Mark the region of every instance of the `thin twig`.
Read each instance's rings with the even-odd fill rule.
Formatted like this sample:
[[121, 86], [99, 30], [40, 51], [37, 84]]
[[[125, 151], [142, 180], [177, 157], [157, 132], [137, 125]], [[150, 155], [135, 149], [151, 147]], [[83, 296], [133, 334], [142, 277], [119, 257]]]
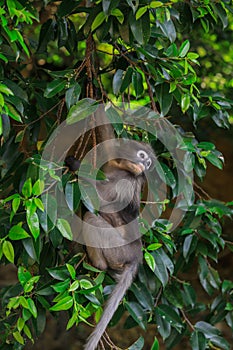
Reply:
[[195, 328], [188, 318], [187, 317], [184, 311], [181, 309], [181, 312], [184, 319], [189, 326], [192, 330], [193, 332], [195, 329]]
[[209, 200], [212, 200], [211, 196], [200, 186], [195, 182], [194, 181], [194, 186], [198, 188]]

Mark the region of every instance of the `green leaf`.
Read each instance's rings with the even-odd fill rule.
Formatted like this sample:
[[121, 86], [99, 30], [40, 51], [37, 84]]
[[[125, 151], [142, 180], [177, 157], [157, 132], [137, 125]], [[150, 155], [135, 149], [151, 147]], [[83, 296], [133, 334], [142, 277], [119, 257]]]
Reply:
[[87, 181], [81, 181], [80, 179], [79, 183], [82, 197], [82, 200], [87, 209], [93, 213], [97, 212], [99, 209], [99, 205], [100, 205], [99, 201], [99, 197], [97, 192], [95, 186], [93, 185]]
[[71, 107], [71, 108], [69, 111], [67, 118], [67, 123], [68, 125], [73, 124], [81, 120], [86, 118], [96, 111], [98, 107], [98, 104], [93, 100], [89, 98], [85, 98], [81, 100], [78, 103]]
[[47, 51], [47, 46], [49, 42], [50, 41], [55, 39], [55, 35], [56, 21], [51, 19], [48, 19], [48, 21], [42, 24], [40, 32], [39, 41], [37, 51], [37, 53], [46, 53]]
[[157, 338], [155, 337], [154, 341], [150, 350], [159, 350], [160, 346], [159, 348], [159, 342]]
[[143, 30], [142, 25], [142, 20], [141, 18], [137, 20], [136, 19], [133, 15], [130, 15], [129, 18], [129, 22], [131, 31], [134, 38], [138, 44], [142, 45], [144, 42]]
[[21, 202], [21, 198], [19, 197], [17, 197], [13, 199], [12, 202], [12, 209], [14, 213], [16, 213], [19, 207]]
[[6, 257], [9, 262], [14, 263], [14, 250], [13, 246], [10, 241], [6, 241], [6, 239], [3, 243], [2, 247], [2, 251], [5, 257]]
[[37, 317], [37, 309], [34, 302], [31, 298], [29, 298], [27, 299], [28, 307], [28, 308], [31, 313], [36, 320]]
[[70, 280], [69, 278], [64, 281], [60, 282], [59, 282], [53, 285], [50, 286], [58, 293], [62, 293], [68, 290], [68, 288], [70, 284]]
[[120, 24], [123, 24], [124, 20], [124, 16], [122, 12], [117, 8], [116, 8], [111, 11], [111, 15], [117, 18], [117, 19]]
[[65, 97], [67, 108], [69, 109], [78, 102], [81, 91], [81, 87], [76, 81], [75, 85], [70, 88], [66, 91]]
[[140, 325], [143, 330], [146, 330], [146, 316], [144, 311], [140, 305], [138, 303], [134, 302], [125, 302], [125, 305], [128, 311], [134, 320]]
[[141, 96], [144, 90], [143, 83], [143, 79], [141, 73], [137, 71], [136, 72], [134, 71], [132, 75], [132, 82], [135, 92], [137, 98]]
[[56, 79], [49, 83], [48, 83], [44, 93], [44, 95], [46, 98], [50, 98], [54, 96], [60, 92], [64, 89], [66, 85], [66, 81], [62, 79]]
[[67, 324], [66, 330], [68, 330], [73, 327], [73, 326], [76, 322], [77, 325], [78, 319], [78, 311], [74, 311], [73, 315], [72, 316], [69, 320]]
[[25, 324], [23, 330], [24, 334], [31, 340], [33, 341], [33, 338], [30, 330], [28, 326]]
[[30, 293], [34, 288], [36, 283], [39, 281], [40, 277], [41, 276], [34, 276], [26, 282], [23, 287], [24, 287], [24, 292], [26, 293]]
[[158, 329], [159, 334], [161, 335], [163, 339], [167, 339], [169, 336], [171, 332], [171, 326], [170, 322], [167, 322], [164, 317], [161, 316], [157, 309], [155, 310], [156, 322]]
[[25, 322], [20, 316], [17, 321], [17, 328], [19, 332], [21, 332], [25, 324]]
[[154, 273], [155, 267], [155, 262], [154, 258], [150, 253], [146, 252], [144, 254], [145, 261], [146, 259], [147, 264]]
[[137, 20], [142, 17], [147, 10], [148, 10], [148, 6], [145, 6], [141, 7], [137, 10], [136, 15], [136, 20]]
[[113, 92], [116, 96], [117, 95], [119, 94], [122, 83], [122, 80], [124, 72], [122, 69], [118, 69], [114, 75], [113, 80]]
[[6, 104], [6, 105], [8, 109], [8, 113], [7, 113], [10, 117], [18, 122], [22, 123], [23, 122], [20, 115], [15, 108], [11, 105], [7, 103]]
[[187, 111], [190, 106], [190, 95], [188, 94], [183, 94], [181, 98], [181, 108], [183, 113], [185, 113]]
[[60, 18], [59, 17], [57, 21], [58, 37], [58, 47], [61, 48], [61, 47], [66, 45], [68, 38], [68, 22], [66, 18], [64, 17]]
[[151, 294], [148, 290], [143, 283], [139, 282], [135, 283], [133, 283], [133, 284], [130, 288], [130, 292], [131, 290], [134, 294], [134, 295], [144, 310], [148, 310], [152, 311], [154, 308], [154, 301]]
[[73, 298], [70, 296], [66, 296], [68, 297], [65, 297], [59, 301], [53, 306], [48, 310], [52, 311], [59, 311], [66, 310], [70, 309], [73, 305]]
[[220, 348], [224, 350], [229, 350], [231, 349], [230, 345], [227, 340], [220, 336], [215, 336], [210, 339], [210, 343], [216, 348]]
[[154, 243], [150, 244], [147, 248], [147, 250], [149, 250], [153, 251], [158, 249], [163, 245], [160, 243]]
[[190, 44], [189, 40], [185, 40], [187, 41], [183, 42], [179, 50], [179, 57], [185, 57], [187, 54], [190, 48]]
[[165, 36], [166, 37], [170, 40], [171, 43], [175, 42], [176, 38], [176, 29], [172, 20], [168, 20], [170, 21], [159, 22], [159, 25], [161, 29]]
[[19, 333], [21, 332], [15, 331], [17, 332], [13, 332], [13, 336], [17, 342], [23, 345], [24, 345], [24, 340], [21, 334]]
[[197, 245], [197, 237], [194, 235], [187, 235], [185, 238], [183, 246], [183, 255], [186, 260], [195, 249]]
[[212, 337], [220, 335], [221, 333], [218, 329], [214, 327], [210, 324], [204, 321], [200, 321], [195, 324], [195, 329], [198, 331], [203, 333], [207, 339], [211, 339]]
[[31, 273], [24, 267], [23, 266], [19, 266], [18, 271], [18, 278], [20, 282], [24, 287], [25, 283], [29, 281], [32, 277]]
[[175, 177], [170, 169], [166, 164], [161, 162], [160, 165], [163, 171], [162, 175], [159, 171], [160, 171], [159, 166], [158, 169], [159, 175], [163, 181], [164, 179], [165, 181], [165, 183], [171, 187], [173, 190], [176, 186], [176, 181]]
[[34, 184], [32, 188], [32, 194], [36, 196], [42, 195], [40, 194], [43, 192], [44, 188], [44, 181], [40, 179], [38, 179]]
[[46, 195], [42, 195], [42, 200], [44, 207], [44, 211], [38, 211], [38, 213], [40, 220], [40, 224], [45, 232], [47, 233], [53, 229], [56, 223], [57, 219], [57, 202], [55, 198], [52, 195], [48, 194], [44, 194]]
[[128, 66], [130, 67], [128, 67], [123, 79], [120, 89], [120, 93], [123, 93], [129, 86], [132, 80], [132, 77], [133, 71], [132, 67]]
[[206, 158], [208, 161], [221, 170], [223, 169], [223, 167], [222, 156], [215, 155], [214, 153], [211, 153], [207, 155]]
[[29, 227], [31, 233], [35, 240], [39, 237], [40, 233], [39, 220], [38, 216], [36, 212], [32, 213], [32, 214], [27, 211], [27, 223]]
[[19, 240], [30, 237], [30, 236], [19, 224], [14, 226], [10, 229], [9, 234], [9, 238], [12, 240]]
[[47, 269], [49, 273], [53, 278], [59, 280], [63, 280], [61, 281], [68, 279], [66, 278], [70, 278], [69, 272], [67, 270], [66, 266], [63, 266], [59, 267], [49, 268]]
[[43, 213], [44, 209], [44, 206], [40, 198], [34, 198], [33, 201], [37, 208], [39, 208]]
[[139, 350], [143, 349], [144, 343], [144, 339], [141, 335], [138, 340], [137, 338], [137, 341], [128, 348], [128, 350]]
[[80, 285], [79, 281], [77, 280], [75, 281], [70, 285], [69, 292], [72, 292], [78, 289]]
[[170, 306], [166, 304], [159, 304], [161, 305], [157, 306], [157, 310], [158, 312], [165, 321], [169, 322], [172, 327], [174, 327], [180, 333], [183, 328], [183, 323], [180, 317], [176, 311]]
[[72, 279], [74, 280], [76, 276], [76, 271], [74, 267], [70, 264], [67, 263], [66, 266], [69, 272]]
[[104, 21], [107, 17], [105, 13], [104, 12], [100, 12], [95, 18], [91, 26], [91, 30], [92, 32], [96, 30]]
[[61, 233], [63, 237], [69, 240], [71, 240], [73, 239], [73, 235], [71, 229], [71, 228], [67, 220], [59, 218], [58, 220], [57, 218], [57, 222], [56, 225], [58, 229]]
[[172, 104], [173, 98], [172, 94], [169, 93], [170, 85], [166, 83], [162, 83], [164, 84], [160, 84], [155, 88], [156, 96], [158, 100], [160, 107], [161, 112], [161, 116], [166, 116], [169, 111]]
[[190, 341], [192, 348], [192, 350], [205, 350], [206, 348], [207, 342], [204, 334], [200, 332], [196, 331], [195, 331], [191, 334]]
[[65, 196], [67, 204], [69, 208], [72, 212], [75, 212], [78, 208], [80, 203], [81, 195], [78, 183], [76, 182], [69, 182], [66, 184], [65, 191]]
[[124, 128], [122, 119], [116, 109], [111, 106], [106, 109], [106, 115], [109, 120], [113, 126], [117, 134], [117, 135], [121, 135], [121, 132], [122, 134]]
[[149, 7], [154, 9], [156, 8], [161, 7], [164, 5], [163, 2], [159, 1], [152, 1], [149, 6], [151, 6]]
[[24, 183], [23, 187], [22, 188], [22, 193], [25, 198], [29, 198], [32, 194], [32, 183], [31, 178], [28, 178]]
[[162, 248], [159, 249], [154, 251], [153, 250], [152, 254], [154, 258], [155, 262], [155, 267], [154, 272], [157, 277], [161, 282], [164, 287], [167, 283], [169, 278], [168, 274], [168, 270], [171, 273], [173, 273], [174, 267], [172, 262]]
[[25, 250], [32, 260], [39, 262], [40, 252], [40, 241], [39, 239], [35, 241], [34, 238], [25, 238], [27, 239], [23, 239], [22, 242]]

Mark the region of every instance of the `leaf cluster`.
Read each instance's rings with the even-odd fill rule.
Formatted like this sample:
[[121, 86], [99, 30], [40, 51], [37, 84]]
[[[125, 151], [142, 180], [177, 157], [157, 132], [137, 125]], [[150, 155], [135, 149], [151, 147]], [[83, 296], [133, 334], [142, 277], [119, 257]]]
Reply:
[[[135, 281], [115, 314], [111, 324], [116, 324], [126, 309], [129, 313], [124, 327], [129, 328], [139, 325], [145, 331], [148, 324], [155, 324], [156, 332], [151, 349], [159, 349], [158, 334], [170, 350], [185, 337], [193, 350], [216, 349], [230, 349], [230, 345], [216, 325], [221, 323], [233, 330], [232, 281], [222, 278], [217, 263], [221, 252], [227, 247], [232, 251], [232, 244], [222, 234], [222, 219], [232, 216], [232, 203], [224, 203], [210, 198], [197, 185], [193, 193], [190, 177], [192, 170], [199, 179], [204, 178], [209, 163], [222, 170], [224, 157], [208, 139], [200, 142], [195, 135], [202, 120], [221, 128], [228, 128], [233, 101], [220, 93], [202, 90], [201, 79], [202, 61], [193, 37], [201, 32], [206, 39], [216, 28], [227, 29], [232, 11], [231, 1], [181, 1], [107, 0], [91, 1], [88, 7], [80, 0], [60, 1], [51, 12], [50, 3], [44, 1], [39, 9], [35, 2], [20, 0], [1, 1], [0, 16], [1, 74], [0, 91], [0, 127], [1, 143], [0, 156], [0, 259], [3, 264], [14, 263], [18, 270], [18, 282], [1, 290], [0, 337], [4, 348], [22, 349], [28, 340], [33, 342], [44, 330], [46, 322], [46, 311], [56, 315], [65, 310], [68, 315], [67, 330], [83, 322], [89, 324], [92, 314], [97, 322], [100, 317], [104, 301], [113, 287], [114, 281], [104, 272], [99, 271], [86, 263], [83, 251], [73, 252], [72, 242], [75, 232], [69, 221], [70, 215], [84, 207], [93, 212], [98, 211], [98, 197], [94, 188], [83, 181], [81, 176], [91, 179], [104, 180], [103, 173], [85, 163], [80, 172], [69, 172], [63, 162], [41, 157], [50, 136], [65, 119], [69, 127], [80, 121], [85, 122], [98, 108], [98, 101], [107, 101], [106, 114], [112, 124], [118, 137], [151, 142], [158, 160], [156, 170], [157, 178], [165, 184], [167, 190], [166, 197], [160, 200], [158, 188], [153, 190], [153, 201], [161, 218], [152, 221], [152, 225], [142, 218], [140, 228], [143, 235], [144, 262]], [[174, 115], [178, 116], [175, 128], [182, 137], [184, 183], [179, 183], [178, 165], [174, 162], [172, 152], [161, 144], [156, 134], [145, 130], [156, 121], [164, 120]], [[121, 101], [128, 103], [135, 102], [152, 110], [144, 119], [133, 113], [127, 118], [142, 128], [125, 127], [123, 111], [115, 106]], [[171, 209], [181, 193], [184, 199], [179, 204], [181, 210], [186, 208], [187, 213], [179, 227], [173, 231], [172, 223], [161, 216]], [[201, 300], [199, 290], [187, 274], [192, 270], [197, 277], [208, 300]], [[143, 349], [145, 339], [141, 337], [129, 349]], [[61, 214], [59, 210], [61, 204], [59, 199], [63, 194], [66, 200]]]

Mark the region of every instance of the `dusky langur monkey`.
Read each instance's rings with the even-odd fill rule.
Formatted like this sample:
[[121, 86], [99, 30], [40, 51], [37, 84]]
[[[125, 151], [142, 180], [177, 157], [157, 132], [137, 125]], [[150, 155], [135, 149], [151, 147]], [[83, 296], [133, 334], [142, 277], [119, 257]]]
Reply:
[[145, 175], [147, 171], [151, 170], [154, 163], [155, 156], [151, 147], [147, 144], [140, 142], [130, 140], [128, 144], [120, 146], [116, 153], [116, 157], [108, 161], [103, 167], [106, 178], [105, 180], [97, 180], [95, 185], [97, 193], [99, 197], [99, 211], [98, 215], [94, 214], [89, 211], [84, 215], [84, 222], [82, 235], [87, 247], [87, 251], [90, 261], [97, 269], [109, 271], [111, 275], [115, 278], [117, 283], [112, 292], [105, 306], [102, 316], [95, 329], [90, 335], [84, 348], [86, 350], [92, 350], [96, 349], [100, 340], [126, 292], [131, 285], [138, 270], [138, 266], [142, 261], [142, 245], [140, 237], [138, 221], [140, 206], [141, 191], [146, 179]]

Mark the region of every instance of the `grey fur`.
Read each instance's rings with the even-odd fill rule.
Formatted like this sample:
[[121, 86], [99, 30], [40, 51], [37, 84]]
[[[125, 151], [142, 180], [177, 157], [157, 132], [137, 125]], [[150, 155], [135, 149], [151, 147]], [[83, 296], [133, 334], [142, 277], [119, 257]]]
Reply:
[[[144, 171], [148, 171], [148, 158], [151, 167], [154, 159], [154, 155], [150, 146], [141, 142], [132, 141], [129, 148], [125, 147], [118, 150], [119, 154], [127, 154], [127, 158], [123, 159], [118, 158], [107, 163], [104, 169], [107, 181], [96, 181], [97, 192], [100, 198], [100, 208], [98, 216], [92, 213], [88, 212], [84, 215], [83, 237], [86, 243], [88, 255], [93, 265], [102, 270], [109, 270], [115, 278], [117, 282], [107, 302], [102, 316], [94, 331], [90, 335], [84, 348], [86, 350], [95, 350], [110, 321], [113, 316], [126, 292], [132, 283], [142, 259], [142, 246], [137, 219], [139, 214], [140, 204], [140, 196], [143, 185], [145, 181]], [[131, 189], [126, 189], [123, 185], [116, 186], [122, 179], [129, 181]], [[145, 159], [139, 158], [140, 150], [148, 155]], [[126, 207], [120, 205], [126, 201]], [[121, 210], [117, 210], [119, 203]]]

